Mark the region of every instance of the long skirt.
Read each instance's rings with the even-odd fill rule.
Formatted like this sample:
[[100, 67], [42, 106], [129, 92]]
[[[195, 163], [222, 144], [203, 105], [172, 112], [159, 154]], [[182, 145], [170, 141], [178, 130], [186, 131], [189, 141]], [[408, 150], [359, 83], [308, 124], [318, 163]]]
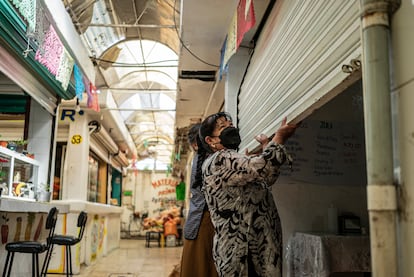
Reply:
[[196, 240], [188, 240], [184, 239], [183, 252], [182, 250], [181, 273], [180, 277], [214, 277], [218, 276], [213, 259], [212, 253], [214, 232], [214, 228], [211, 222], [209, 211], [205, 211], [203, 214], [198, 234]]

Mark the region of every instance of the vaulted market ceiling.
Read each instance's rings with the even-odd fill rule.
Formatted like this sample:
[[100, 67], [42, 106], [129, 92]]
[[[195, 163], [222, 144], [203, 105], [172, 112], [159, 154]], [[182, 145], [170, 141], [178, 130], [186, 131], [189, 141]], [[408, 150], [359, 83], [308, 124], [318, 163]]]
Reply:
[[[62, 0], [95, 66], [96, 76], [95, 85], [99, 90], [111, 93], [138, 150], [138, 159], [155, 164], [155, 160], [164, 164], [170, 164], [172, 158], [175, 163], [185, 156], [188, 149], [186, 134], [190, 125], [199, 121], [207, 115], [223, 108], [224, 98], [224, 82], [219, 82], [217, 77], [220, 63], [220, 51], [225, 40], [230, 23], [239, 2], [238, 0], [187, 0]], [[257, 25], [245, 37], [245, 44], [249, 44], [253, 37], [268, 6], [275, 1], [269, 0], [253, 0], [255, 7]]]
[[149, 0], [145, 1], [79, 0], [72, 1], [64, 0], [65, 6], [90, 55], [97, 69], [97, 78], [94, 85], [101, 91], [109, 91], [112, 95], [137, 148], [137, 160], [143, 160], [148, 159], [148, 167], [152, 167], [154, 160], [165, 165], [170, 163], [174, 147], [175, 106], [178, 72], [179, 37], [178, 32], [180, 20], [180, 2], [171, 0], [155, 1]]

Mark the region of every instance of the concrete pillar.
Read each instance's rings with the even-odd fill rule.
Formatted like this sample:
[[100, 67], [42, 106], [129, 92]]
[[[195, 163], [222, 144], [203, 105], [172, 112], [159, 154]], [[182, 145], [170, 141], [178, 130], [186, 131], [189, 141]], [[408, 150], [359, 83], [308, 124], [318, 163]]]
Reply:
[[414, 34], [413, 30], [414, 26], [414, 2], [411, 0], [402, 0], [401, 6], [394, 15], [391, 25], [392, 57], [394, 71], [392, 75], [394, 76], [392, 87], [398, 106], [399, 137], [400, 169], [401, 174], [399, 188], [399, 232], [398, 236], [399, 240], [399, 261], [400, 275], [405, 277], [414, 276], [414, 264], [411, 259], [414, 255], [414, 241], [413, 237], [414, 231], [414, 172], [413, 168], [414, 164], [414, 111], [412, 107], [414, 103], [414, 56], [412, 48], [414, 41]]
[[89, 129], [88, 125], [89, 121], [89, 117], [82, 111], [78, 112], [72, 109], [62, 109], [60, 119], [65, 122], [69, 122], [69, 133], [66, 154], [64, 170], [62, 190], [62, 200], [76, 200], [87, 201], [88, 177], [89, 141]]

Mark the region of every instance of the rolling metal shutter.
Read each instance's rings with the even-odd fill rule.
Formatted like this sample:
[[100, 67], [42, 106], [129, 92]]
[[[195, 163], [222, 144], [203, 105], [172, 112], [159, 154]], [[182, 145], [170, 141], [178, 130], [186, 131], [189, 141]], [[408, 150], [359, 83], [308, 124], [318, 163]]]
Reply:
[[253, 141], [254, 136], [261, 133], [271, 135], [277, 129], [283, 116], [287, 116], [288, 120], [297, 119], [336, 87], [350, 76], [341, 69], [343, 64], [349, 64], [352, 59], [360, 59], [361, 51], [359, 5], [357, 0], [338, 1], [318, 0], [313, 1], [287, 0], [277, 2], [260, 36], [243, 84], [240, 89], [238, 108], [238, 122], [243, 142], [240, 149], [247, 148], [251, 149], [257, 146], [257, 142]]

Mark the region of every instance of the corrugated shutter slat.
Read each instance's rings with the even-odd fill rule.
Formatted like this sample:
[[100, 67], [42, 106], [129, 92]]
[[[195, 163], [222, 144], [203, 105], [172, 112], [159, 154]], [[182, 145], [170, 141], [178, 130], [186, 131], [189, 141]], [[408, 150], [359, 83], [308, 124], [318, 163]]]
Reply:
[[360, 40], [360, 33], [359, 6], [357, 1], [331, 1], [320, 0], [316, 1], [278, 1], [265, 26], [257, 45], [239, 95], [238, 114], [239, 118], [238, 123], [243, 141], [241, 148], [253, 148], [258, 145], [253, 139], [255, 135], [261, 133], [272, 134], [279, 124], [282, 116], [287, 116], [291, 119], [297, 117], [323, 96], [349, 76], [341, 70], [342, 64], [349, 63], [351, 59], [360, 57], [361, 53]]

